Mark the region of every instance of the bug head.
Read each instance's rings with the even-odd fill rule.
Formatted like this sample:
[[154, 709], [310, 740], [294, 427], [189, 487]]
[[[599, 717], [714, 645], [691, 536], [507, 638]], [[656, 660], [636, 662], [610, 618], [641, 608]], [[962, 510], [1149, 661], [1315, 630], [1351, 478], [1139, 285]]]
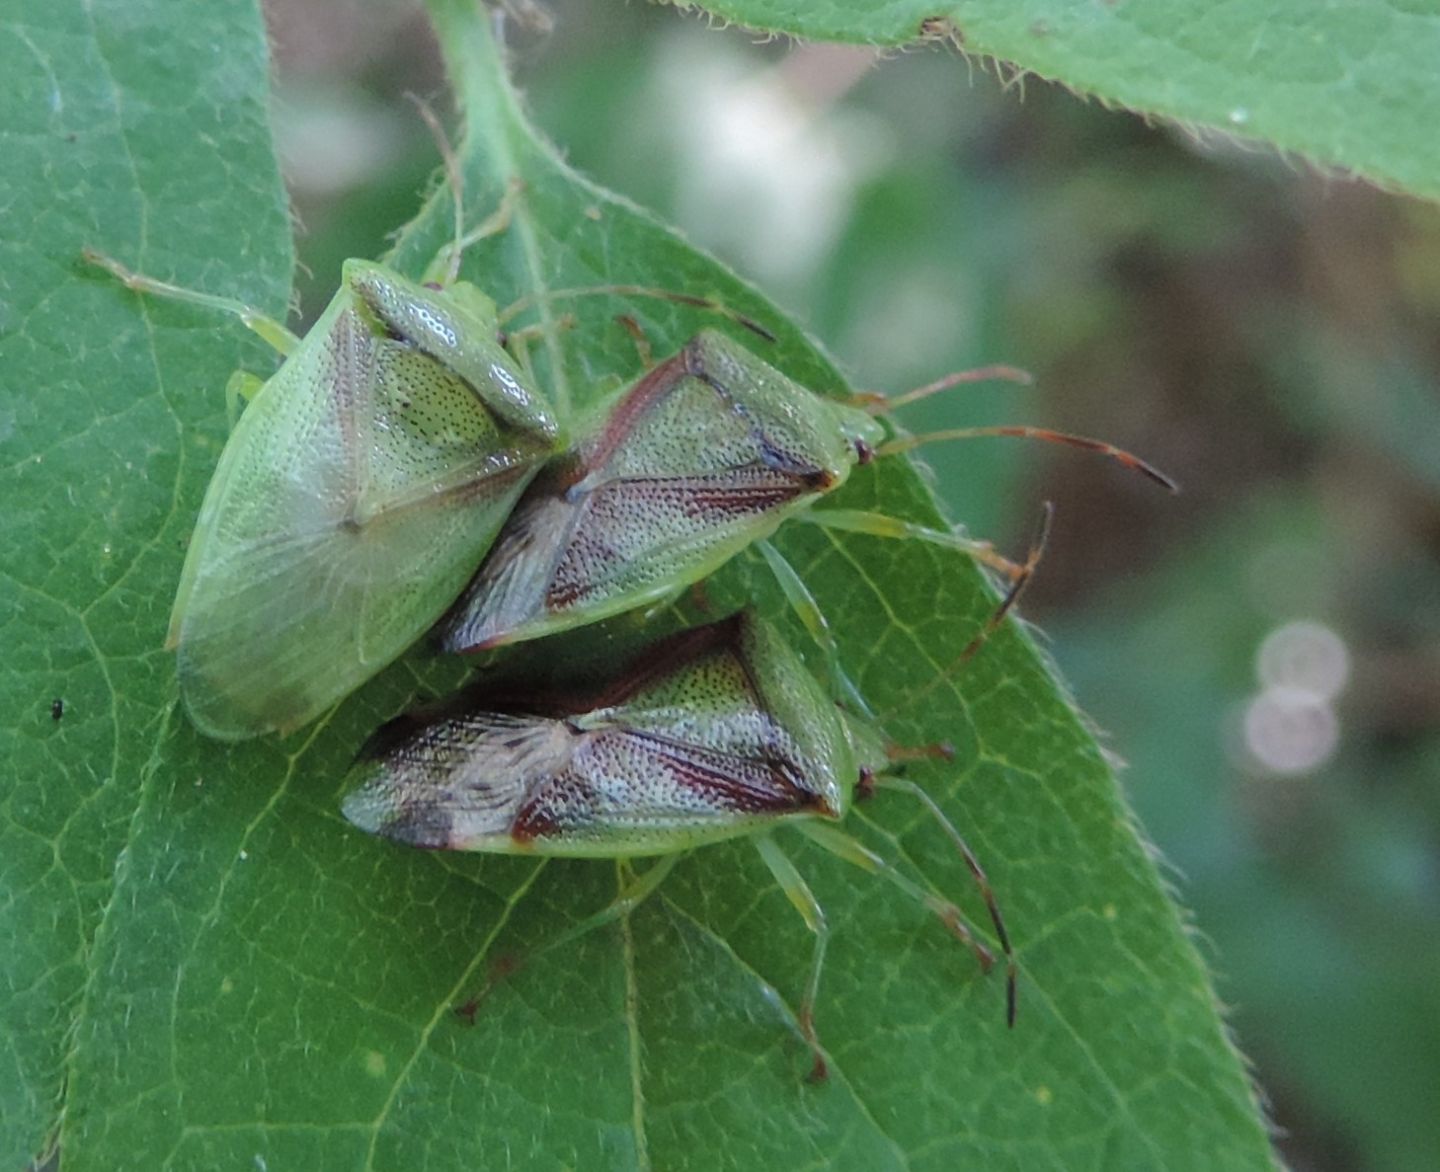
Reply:
[[423, 338], [428, 344], [420, 347], [429, 351], [437, 341], [442, 348], [458, 345], [460, 332], [455, 323], [446, 320], [446, 315], [437, 311], [435, 295], [424, 286], [410, 281], [382, 266], [352, 258], [344, 264], [343, 281], [365, 318], [383, 335], [407, 344], [420, 345]]
[[837, 430], [852, 451], [856, 465], [861, 466], [868, 464], [875, 458], [879, 446], [885, 439], [885, 429], [883, 424], [864, 408], [851, 404], [836, 404]]

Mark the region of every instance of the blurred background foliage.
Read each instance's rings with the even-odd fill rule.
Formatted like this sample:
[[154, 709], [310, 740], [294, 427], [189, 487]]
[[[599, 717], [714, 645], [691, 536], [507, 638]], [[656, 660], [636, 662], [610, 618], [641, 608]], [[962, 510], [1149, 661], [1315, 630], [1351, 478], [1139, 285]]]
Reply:
[[[1050, 447], [997, 439], [953, 445], [926, 455], [953, 520], [1020, 553], [1044, 499], [1058, 504], [1057, 531], [1024, 611], [1046, 634], [1081, 703], [1125, 762], [1128, 793], [1202, 934], [1235, 1028], [1271, 1104], [1283, 1156], [1294, 1169], [1422, 1169], [1440, 1165], [1440, 451], [1440, 211], [1219, 137], [1152, 125], [933, 47], [881, 58], [865, 50], [767, 43], [661, 7], [551, 3], [548, 34], [512, 30], [516, 70], [537, 120], [580, 170], [678, 224], [797, 314], [866, 388], [904, 390], [952, 369], [1007, 360], [1035, 373], [1034, 388], [974, 388], [906, 411], [909, 427], [1028, 421], [1098, 435], [1144, 454], [1183, 483], [1174, 500], [1108, 464]], [[278, 71], [276, 125], [300, 228], [302, 313], [323, 309], [343, 257], [378, 255], [434, 173], [435, 150], [403, 93], [438, 96], [444, 83], [420, 10], [391, 0], [268, 0]]]

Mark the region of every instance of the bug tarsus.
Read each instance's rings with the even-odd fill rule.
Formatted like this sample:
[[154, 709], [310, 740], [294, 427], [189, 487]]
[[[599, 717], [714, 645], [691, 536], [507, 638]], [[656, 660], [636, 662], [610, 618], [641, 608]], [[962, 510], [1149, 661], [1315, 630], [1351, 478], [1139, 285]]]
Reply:
[[620, 314], [614, 319], [630, 336], [636, 348], [637, 354], [643, 370], [649, 372], [656, 365], [652, 346], [643, 328], [635, 317], [629, 314]]
[[820, 1047], [813, 1020], [813, 1007], [806, 1006], [801, 1009], [798, 1023], [803, 1037], [811, 1052], [812, 1058], [812, 1067], [805, 1077], [806, 1081], [811, 1084], [821, 1084], [829, 1080], [828, 1064]]
[[889, 761], [896, 764], [918, 760], [937, 760], [952, 761], [957, 753], [951, 742], [936, 742], [917, 746], [907, 746], [892, 744], [886, 745], [886, 756]]
[[1035, 538], [1024, 562], [1017, 566], [1015, 574], [1007, 592], [984, 625], [961, 652], [954, 666], [963, 665], [974, 657], [1015, 608], [1038, 568], [1048, 543], [1053, 521], [1054, 507], [1052, 502], [1046, 501], [1042, 508], [1042, 519]]
[[[879, 780], [877, 784], [885, 788], [906, 792], [921, 802], [961, 855], [985, 904], [1006, 963], [1006, 1008], [1007, 1026], [1013, 1028], [1016, 1016], [1018, 967], [1008, 930], [989, 878], [973, 851], [953, 823], [925, 789], [911, 780], [891, 777]], [[987, 973], [994, 964], [994, 955], [971, 936], [953, 905], [944, 905], [941, 914], [948, 927], [976, 950]], [[954, 912], [953, 919], [947, 912]]]
[[508, 979], [525, 966], [521, 957], [508, 953], [496, 959], [491, 967], [489, 977], [482, 989], [453, 1010], [454, 1014], [472, 1028], [476, 1023], [478, 1011], [483, 1003], [501, 982]]

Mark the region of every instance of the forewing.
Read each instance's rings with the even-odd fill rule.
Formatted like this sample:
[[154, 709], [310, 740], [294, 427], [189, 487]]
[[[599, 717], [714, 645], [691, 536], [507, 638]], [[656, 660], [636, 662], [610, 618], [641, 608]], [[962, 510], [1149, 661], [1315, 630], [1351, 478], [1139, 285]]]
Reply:
[[415, 846], [436, 849], [508, 851], [512, 846], [511, 830], [533, 789], [567, 773], [574, 740], [563, 722], [544, 717], [478, 711], [416, 726], [401, 718], [399, 731], [387, 725], [364, 752], [351, 778], [358, 784], [342, 803], [345, 816], [360, 828]]
[[421, 725], [398, 725], [385, 732], [358, 776], [361, 788], [346, 801], [346, 815], [364, 828], [417, 845], [503, 852], [523, 851], [576, 857], [666, 853], [763, 828], [786, 816], [836, 816], [838, 785], [831, 760], [813, 755], [763, 704], [739, 642], [723, 639], [734, 624], [716, 624], [717, 639], [694, 641], [680, 658], [636, 664], [607, 685], [615, 700], [564, 716], [509, 716], [477, 709]]
[[364, 564], [356, 567], [364, 584], [357, 649], [362, 662], [387, 663], [434, 623], [474, 572], [525, 487], [549, 451], [534, 435], [501, 424], [464, 381], [428, 356], [390, 342], [380, 342], [376, 350], [376, 376], [371, 382], [369, 409], [356, 411], [360, 433], [369, 435], [366, 476], [357, 489], [356, 506]]
[[235, 738], [297, 727], [329, 707], [396, 657], [440, 616], [473, 571], [543, 454], [531, 444], [512, 442], [462, 381], [425, 356], [368, 332], [353, 311], [342, 310], [330, 323], [322, 344], [306, 342], [247, 409], [228, 444], [203, 506], [172, 625], [182, 692], [196, 725], [214, 736]]
[[443, 630], [447, 647], [458, 650], [494, 645], [594, 621], [646, 604], [703, 578], [753, 541], [768, 535], [788, 516], [843, 481], [854, 458], [816, 398], [722, 335], [706, 332], [643, 379], [621, 399], [601, 429], [582, 448], [578, 472], [535, 484]]

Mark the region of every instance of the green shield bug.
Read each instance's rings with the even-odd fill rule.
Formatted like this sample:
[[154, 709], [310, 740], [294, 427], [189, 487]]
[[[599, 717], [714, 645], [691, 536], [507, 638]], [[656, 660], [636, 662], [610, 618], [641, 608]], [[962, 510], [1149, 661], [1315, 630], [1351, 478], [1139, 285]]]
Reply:
[[496, 305], [458, 275], [463, 249], [508, 224], [511, 197], [473, 231], [465, 232], [460, 168], [432, 112], [417, 102], [440, 147], [454, 204], [455, 234], [417, 283], [376, 262], [345, 261], [339, 291], [303, 339], [246, 305], [139, 275], [112, 259], [86, 249], [85, 259], [108, 270], [130, 288], [234, 314], [285, 356], [282, 365], [263, 385], [251, 375], [231, 379], [250, 400], [230, 435], [203, 499], [172, 610], [166, 645], [176, 650], [181, 697], [197, 728], [227, 741], [298, 728], [337, 702], [393, 661], [438, 619], [470, 578], [523, 489], [560, 443], [560, 425], [522, 363], [503, 346]]
[[997, 367], [955, 375], [895, 399], [861, 395], [848, 400], [822, 397], [799, 385], [723, 333], [706, 329], [628, 389], [586, 428], [574, 448], [554, 460], [526, 491], [470, 586], [439, 627], [441, 643], [448, 651], [473, 651], [562, 631], [659, 601], [707, 576], [747, 546], [758, 543], [788, 597], [831, 658], [831, 671], [845, 693], [858, 700], [839, 668], [825, 622], [803, 582], [765, 540], [789, 517], [877, 536], [922, 539], [965, 551], [1018, 586], [1030, 568], [1004, 559], [987, 543], [875, 513], [811, 506], [843, 485], [855, 466], [935, 440], [997, 435], [1039, 438], [1097, 451], [1173, 489], [1167, 478], [1130, 454], [1097, 440], [1029, 427], [964, 428], [889, 439], [877, 415], [948, 387], [989, 377], [1025, 378], [1009, 368]]
[[558, 442], [559, 425], [518, 364], [497, 341], [496, 308], [476, 288], [460, 281], [430, 289], [378, 264], [352, 259], [344, 265], [340, 290], [303, 340], [247, 309], [137, 276], [110, 259], [89, 255], [132, 287], [234, 311], [287, 355], [281, 367], [254, 393], [228, 440], [204, 497], [174, 603], [167, 642], [176, 651], [181, 693], [194, 724], [210, 736], [231, 740], [301, 727], [391, 662], [438, 618], [471, 576], [517, 498]]
[[775, 630], [749, 611], [679, 633], [653, 645], [615, 675], [576, 690], [550, 689], [535, 697], [472, 691], [428, 713], [401, 717], [382, 728], [361, 751], [342, 810], [360, 828], [421, 848], [592, 858], [656, 857], [660, 859], [609, 907], [545, 946], [554, 945], [621, 915], [656, 888], [682, 852], [699, 845], [750, 834], [779, 884], [816, 936], [812, 963], [797, 1022], [815, 1057], [814, 1075], [824, 1077], [824, 1061], [814, 1028], [814, 1009], [827, 938], [824, 911], [770, 832], [789, 824], [832, 853], [883, 877], [930, 910], [990, 968], [993, 955], [972, 935], [957, 907], [926, 890], [836, 826], [856, 800], [878, 785], [912, 792], [941, 823], [979, 884], [1008, 963], [1007, 1018], [1015, 1020], [1015, 965], [1003, 919], [981, 867], [937, 805], [914, 783], [886, 775], [893, 757], [872, 727], [844, 714]]

